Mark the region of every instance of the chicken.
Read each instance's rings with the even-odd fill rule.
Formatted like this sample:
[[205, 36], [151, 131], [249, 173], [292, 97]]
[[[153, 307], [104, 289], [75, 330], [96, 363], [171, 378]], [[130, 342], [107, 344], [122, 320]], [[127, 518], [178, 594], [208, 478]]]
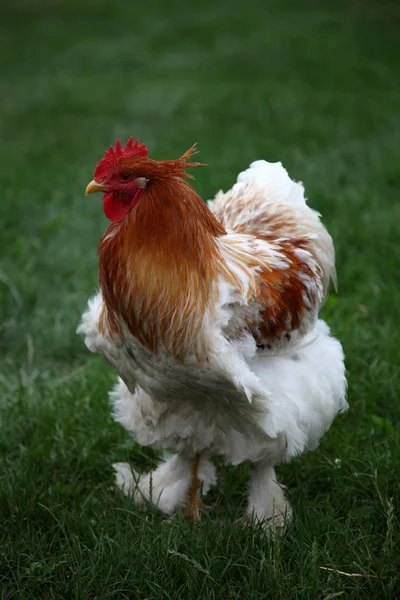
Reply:
[[292, 181], [281, 164], [258, 160], [238, 176], [237, 183], [225, 194], [221, 192], [206, 205], [187, 181], [186, 169], [201, 164], [190, 161], [196, 149], [192, 147], [177, 160], [157, 161], [149, 158], [146, 146], [130, 138], [126, 146], [111, 147], [97, 166], [85, 193], [103, 192], [104, 213], [111, 222], [98, 247], [100, 292], [91, 300], [78, 329], [90, 351], [102, 354], [119, 374], [118, 382], [110, 394], [116, 420], [135, 436], [137, 443], [167, 452], [165, 459], [153, 472], [139, 475], [123, 462], [115, 465], [117, 485], [139, 504], [148, 501], [169, 515], [181, 507], [187, 516], [196, 519], [200, 516], [201, 498], [216, 482], [216, 472], [211, 458], [220, 454], [229, 465], [250, 461], [252, 467], [245, 519], [253, 519], [274, 527], [282, 527], [291, 516], [291, 508], [276, 477], [275, 466], [315, 447], [338, 413], [347, 409], [343, 349], [318, 315], [331, 279], [336, 280], [333, 244], [317, 213], [306, 205], [303, 185]]

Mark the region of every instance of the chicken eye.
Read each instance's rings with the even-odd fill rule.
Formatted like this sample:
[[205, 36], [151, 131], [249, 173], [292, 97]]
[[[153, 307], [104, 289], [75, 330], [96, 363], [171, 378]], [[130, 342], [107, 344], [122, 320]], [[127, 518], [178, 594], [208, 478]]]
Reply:
[[129, 180], [131, 176], [130, 174], [126, 173], [121, 173], [119, 177], [119, 178], [121, 182], [125, 182]]

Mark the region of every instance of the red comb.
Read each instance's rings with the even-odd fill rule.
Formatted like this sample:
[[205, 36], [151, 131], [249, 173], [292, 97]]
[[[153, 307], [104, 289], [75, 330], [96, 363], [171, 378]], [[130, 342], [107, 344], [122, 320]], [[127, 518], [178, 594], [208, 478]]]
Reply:
[[98, 164], [94, 173], [94, 179], [99, 181], [103, 179], [108, 175], [110, 168], [113, 169], [114, 161], [119, 158], [143, 158], [148, 156], [148, 152], [147, 147], [143, 144], [139, 144], [138, 140], [133, 141], [132, 135], [128, 140], [128, 141], [124, 149], [119, 139], [117, 140], [115, 150], [112, 146], [106, 151], [104, 156]]
[[146, 157], [148, 156], [148, 152], [147, 147], [143, 144], [139, 144], [138, 140], [133, 141], [132, 135], [128, 140], [125, 148], [122, 148], [120, 139], [117, 139], [115, 150], [112, 145], [105, 153], [104, 158], [108, 159], [117, 157], [123, 155], [125, 156], [129, 154], [129, 156]]

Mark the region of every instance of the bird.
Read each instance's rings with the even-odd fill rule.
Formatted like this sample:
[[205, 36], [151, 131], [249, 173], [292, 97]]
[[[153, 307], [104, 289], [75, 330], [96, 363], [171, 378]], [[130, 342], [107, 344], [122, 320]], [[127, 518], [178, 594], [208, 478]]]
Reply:
[[168, 516], [182, 511], [187, 519], [199, 520], [204, 512], [203, 498], [218, 481], [214, 457], [220, 456], [227, 465], [250, 463], [247, 506], [240, 522], [257, 522], [270, 529], [282, 530], [292, 519], [292, 510], [284, 486], [278, 482], [275, 468], [308, 450], [314, 450], [338, 413], [347, 410], [345, 365], [342, 346], [319, 315], [331, 281], [336, 284], [334, 244], [318, 213], [307, 205], [303, 183], [292, 181], [281, 162], [255, 161], [239, 175], [232, 188], [205, 202], [188, 181], [194, 178], [186, 170], [204, 165], [193, 160], [196, 144], [175, 160], [150, 159], [146, 145], [130, 137], [124, 147], [118, 138], [97, 165], [85, 195], [102, 192], [104, 215], [111, 221], [98, 245], [99, 291], [90, 299], [77, 331], [84, 336], [88, 350], [103, 355], [119, 377], [109, 394], [115, 420], [131, 433], [139, 445], [161, 451], [163, 458], [156, 468], [147, 473], [139, 473], [128, 463], [114, 463], [116, 485], [138, 505], [151, 504]]

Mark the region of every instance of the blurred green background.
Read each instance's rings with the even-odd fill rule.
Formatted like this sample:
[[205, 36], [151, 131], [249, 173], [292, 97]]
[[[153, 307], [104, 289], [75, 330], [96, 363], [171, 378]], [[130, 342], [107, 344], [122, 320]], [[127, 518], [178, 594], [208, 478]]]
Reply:
[[[399, 4], [393, 1], [350, 2], [254, 0], [235, 2], [206, 0], [192, 5], [179, 0], [165, 2], [18, 0], [3, 7], [0, 28], [0, 226], [0, 427], [0, 586], [1, 598], [326, 598], [396, 598], [398, 586], [400, 434], [399, 374], [400, 264]], [[232, 525], [245, 503], [247, 467], [220, 470], [220, 484], [208, 501], [215, 506], [199, 527], [184, 523], [179, 517], [170, 525], [151, 512], [141, 513], [112, 490], [112, 461], [129, 459], [137, 467], [150, 468], [158, 457], [136, 445], [112, 420], [106, 392], [114, 380], [113, 371], [98, 357], [90, 355], [74, 332], [87, 300], [97, 285], [96, 243], [106, 226], [99, 197], [84, 198], [84, 189], [106, 147], [131, 135], [146, 143], [153, 158], [176, 158], [197, 140], [201, 159], [210, 166], [196, 171], [195, 187], [205, 199], [232, 185], [238, 172], [255, 159], [281, 160], [293, 178], [304, 182], [310, 205], [320, 211], [336, 243], [340, 295], [331, 295], [322, 314], [346, 347], [351, 412], [337, 420], [317, 451], [279, 469], [296, 513], [292, 528], [281, 540], [267, 540], [260, 530]]]

